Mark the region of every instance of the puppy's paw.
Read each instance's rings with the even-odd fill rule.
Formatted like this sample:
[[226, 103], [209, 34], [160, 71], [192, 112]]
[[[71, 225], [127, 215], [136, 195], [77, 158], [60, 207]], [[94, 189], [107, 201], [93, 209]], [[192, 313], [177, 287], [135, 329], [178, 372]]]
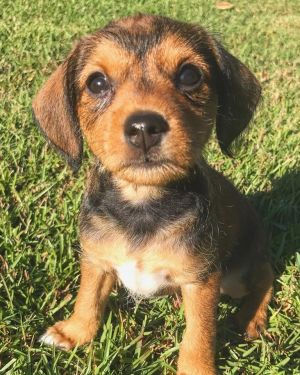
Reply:
[[51, 327], [39, 338], [39, 342], [40, 342], [47, 345], [53, 345], [57, 347], [65, 350], [69, 350], [75, 346], [77, 344], [71, 338], [66, 336], [63, 332], [62, 330], [58, 329], [55, 324], [55, 326]]
[[260, 337], [260, 335], [264, 333], [266, 324], [266, 319], [262, 318], [253, 318], [248, 324], [245, 329], [245, 333], [244, 336], [246, 341], [249, 341], [254, 340]]
[[97, 330], [97, 326], [86, 324], [86, 325], [81, 322], [77, 322], [71, 319], [67, 320], [58, 322], [47, 330], [44, 335], [41, 336], [39, 340], [42, 343], [49, 345], [53, 345], [59, 348], [66, 350], [70, 350], [77, 345], [81, 345], [88, 342], [92, 340], [95, 335]]
[[249, 341], [254, 340], [260, 337], [260, 335], [264, 333], [266, 325], [266, 315], [264, 314], [256, 314], [250, 321], [248, 317], [245, 318], [243, 314], [239, 313], [237, 313], [235, 317], [235, 322], [238, 329], [241, 333], [244, 333], [244, 337], [246, 341]]

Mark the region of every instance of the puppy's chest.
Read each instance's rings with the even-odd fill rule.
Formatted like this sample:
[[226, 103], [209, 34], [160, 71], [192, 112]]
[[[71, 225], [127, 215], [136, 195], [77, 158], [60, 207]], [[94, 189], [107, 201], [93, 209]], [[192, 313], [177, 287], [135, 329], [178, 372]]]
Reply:
[[195, 196], [191, 197], [188, 195], [182, 197], [181, 202], [177, 199], [162, 199], [142, 205], [133, 205], [125, 203], [118, 205], [112, 205], [106, 204], [103, 208], [103, 212], [106, 216], [108, 220], [115, 222], [120, 229], [131, 239], [132, 243], [138, 246], [142, 242], [156, 236], [156, 235], [172, 226], [175, 226], [187, 217], [193, 218], [198, 217], [199, 213], [196, 208], [197, 207]]
[[176, 243], [166, 240], [159, 242], [150, 244], [134, 252], [128, 251], [128, 246], [118, 246], [118, 256], [109, 256], [112, 266], [125, 288], [129, 290], [133, 295], [138, 296], [148, 297], [166, 292], [176, 289], [182, 284], [196, 281], [202, 269], [203, 265], [200, 258], [192, 255], [188, 253], [188, 249], [182, 247], [178, 247]]
[[178, 190], [174, 189], [170, 190], [160, 198], [141, 204], [134, 204], [123, 199], [119, 192], [107, 181], [103, 181], [107, 184], [101, 187], [93, 186], [93, 190], [87, 194], [83, 203], [80, 220], [81, 238], [85, 240], [83, 247], [92, 261], [100, 265], [105, 264], [114, 269], [125, 287], [135, 295], [150, 296], [164, 289], [173, 288], [185, 282], [193, 282], [206, 267], [206, 263], [201, 261], [202, 257], [198, 250], [206, 246], [206, 239], [211, 236], [208, 230], [209, 224], [208, 200], [199, 192], [183, 188]]
[[[177, 284], [173, 281], [170, 275], [171, 273], [168, 268], [160, 267], [162, 268], [156, 267], [156, 269], [150, 270], [144, 269], [142, 262], [135, 260], [128, 260], [121, 264], [115, 266], [115, 269], [119, 278], [123, 284], [134, 296], [138, 296], [149, 297], [156, 294], [166, 288], [173, 287]], [[159, 263], [156, 265], [159, 266]]]
[[161, 196], [156, 199], [145, 199], [137, 204], [130, 200], [124, 198], [123, 191], [117, 186], [109, 173], [100, 170], [96, 170], [96, 174], [92, 180], [85, 196], [82, 207], [81, 217], [86, 221], [86, 217], [98, 216], [112, 223], [129, 238], [132, 244], [138, 246], [143, 242], [147, 241], [170, 226], [179, 222], [189, 216], [195, 219], [193, 229], [198, 232], [206, 225], [209, 214], [209, 203], [207, 197], [207, 189], [206, 182], [200, 173], [193, 175], [188, 180], [183, 180], [161, 189]]
[[125, 288], [129, 290], [132, 295], [137, 296], [148, 297], [159, 294], [163, 292], [176, 289], [183, 283], [194, 282], [206, 268], [206, 256], [203, 260], [201, 256], [198, 252], [192, 252], [187, 242], [182, 240], [183, 233], [194, 223], [189, 216], [179, 222], [175, 222], [154, 234], [146, 241], [141, 241], [138, 246], [129, 238], [127, 233], [123, 231], [114, 223], [98, 216], [90, 217], [90, 222], [81, 233], [81, 240], [84, 256], [91, 262], [98, 267], [114, 270]]

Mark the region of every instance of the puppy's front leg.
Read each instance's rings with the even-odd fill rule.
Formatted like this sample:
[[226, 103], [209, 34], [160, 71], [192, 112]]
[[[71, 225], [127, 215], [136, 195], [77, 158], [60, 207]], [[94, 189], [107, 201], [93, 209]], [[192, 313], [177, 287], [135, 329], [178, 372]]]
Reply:
[[178, 364], [178, 375], [216, 375], [215, 358], [216, 315], [220, 286], [220, 274], [214, 273], [209, 276], [209, 279], [204, 282], [186, 285], [182, 287], [183, 300], [185, 309], [186, 325], [186, 329], [180, 349]]
[[70, 318], [64, 321], [58, 322], [47, 330], [45, 334], [41, 337], [40, 341], [48, 344], [57, 346], [66, 349], [71, 349], [72, 347], [86, 343], [92, 340], [96, 334], [99, 324], [102, 315], [107, 301], [115, 281], [115, 275], [112, 273], [108, 273], [83, 260], [81, 264], [81, 280], [80, 287], [76, 301], [74, 311]]

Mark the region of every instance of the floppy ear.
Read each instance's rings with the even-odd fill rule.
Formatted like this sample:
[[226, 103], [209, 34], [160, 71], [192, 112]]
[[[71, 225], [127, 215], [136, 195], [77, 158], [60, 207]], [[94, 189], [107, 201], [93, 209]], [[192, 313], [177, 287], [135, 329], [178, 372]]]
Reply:
[[230, 150], [230, 145], [241, 133], [248, 125], [253, 115], [261, 95], [261, 88], [259, 83], [255, 77], [245, 65], [224, 49], [218, 41], [214, 40], [214, 53], [218, 71], [217, 80], [218, 108], [216, 122], [216, 132], [218, 141], [222, 151], [227, 155], [231, 155]]
[[66, 159], [74, 171], [78, 170], [81, 163], [83, 143], [75, 108], [76, 104], [75, 95], [73, 71], [69, 72], [69, 61], [71, 58], [70, 56], [64, 63], [60, 65], [54, 73], [50, 77], [38, 93], [33, 102], [33, 107], [34, 117], [42, 132], [51, 145]]

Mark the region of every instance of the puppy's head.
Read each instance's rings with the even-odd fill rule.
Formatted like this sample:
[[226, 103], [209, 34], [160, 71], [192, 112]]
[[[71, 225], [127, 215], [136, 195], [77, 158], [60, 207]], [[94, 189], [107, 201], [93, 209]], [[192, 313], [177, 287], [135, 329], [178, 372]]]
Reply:
[[91, 150], [104, 166], [118, 177], [137, 184], [160, 185], [181, 177], [197, 162], [215, 123], [218, 141], [223, 152], [228, 153], [230, 144], [248, 126], [260, 96], [260, 86], [250, 71], [239, 61], [229, 53], [209, 34], [199, 27], [156, 16], [139, 15], [111, 23], [103, 29], [80, 40], [67, 58], [52, 75], [39, 92], [33, 103], [34, 114], [42, 130], [51, 143], [65, 156], [74, 169], [78, 168], [81, 161], [83, 134]]

